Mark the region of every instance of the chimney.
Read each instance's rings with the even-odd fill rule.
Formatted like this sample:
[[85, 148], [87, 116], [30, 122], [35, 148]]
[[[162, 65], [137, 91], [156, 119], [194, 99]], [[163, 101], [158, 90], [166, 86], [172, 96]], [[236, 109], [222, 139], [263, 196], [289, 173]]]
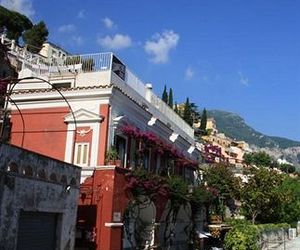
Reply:
[[147, 83], [145, 86], [146, 90], [145, 95], [145, 99], [149, 102], [151, 103], [152, 89], [152, 85], [151, 83]]

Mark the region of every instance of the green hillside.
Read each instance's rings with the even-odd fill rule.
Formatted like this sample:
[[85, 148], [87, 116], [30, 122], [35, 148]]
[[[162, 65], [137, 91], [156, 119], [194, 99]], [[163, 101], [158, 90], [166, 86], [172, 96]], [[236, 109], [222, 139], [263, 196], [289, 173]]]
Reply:
[[224, 133], [229, 137], [238, 140], [243, 140], [249, 143], [249, 144], [253, 144], [259, 147], [279, 148], [284, 149], [291, 147], [300, 146], [300, 142], [294, 141], [289, 139], [278, 137], [265, 135], [255, 130], [246, 124], [244, 119], [238, 115], [234, 113], [224, 111], [216, 110], [209, 110], [208, 113], [208, 117], [213, 117], [216, 121], [219, 132]]

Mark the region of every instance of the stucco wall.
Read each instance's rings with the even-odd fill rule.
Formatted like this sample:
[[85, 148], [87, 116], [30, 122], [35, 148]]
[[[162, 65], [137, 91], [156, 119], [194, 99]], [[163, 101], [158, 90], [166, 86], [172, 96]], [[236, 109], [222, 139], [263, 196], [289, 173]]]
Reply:
[[12, 124], [11, 139], [11, 144], [22, 147], [35, 152], [47, 155], [50, 157], [64, 161], [67, 131], [67, 125], [64, 121], [64, 117], [70, 112], [68, 108], [62, 107], [58, 108], [39, 108], [23, 110], [21, 116], [18, 111], [12, 112], [11, 120]]
[[57, 245], [56, 249], [74, 249], [75, 226], [77, 209], [77, 202], [79, 191], [80, 169], [77, 167], [19, 148], [4, 144], [0, 144], [0, 219], [0, 249], [15, 249], [17, 242], [19, 216], [21, 211], [45, 212], [55, 213], [58, 215], [57, 238]]

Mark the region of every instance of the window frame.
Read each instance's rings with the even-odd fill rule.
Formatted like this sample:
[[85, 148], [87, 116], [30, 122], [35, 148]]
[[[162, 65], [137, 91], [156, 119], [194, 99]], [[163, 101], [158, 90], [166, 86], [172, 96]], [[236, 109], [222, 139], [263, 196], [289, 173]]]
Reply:
[[[89, 164], [89, 157], [90, 143], [86, 142], [79, 142], [75, 143], [74, 160], [74, 164], [81, 166], [88, 166]], [[87, 146], [86, 154], [84, 156], [84, 147]], [[81, 146], [80, 153], [79, 151], [79, 147]], [[84, 158], [86, 158], [85, 162], [84, 159]]]

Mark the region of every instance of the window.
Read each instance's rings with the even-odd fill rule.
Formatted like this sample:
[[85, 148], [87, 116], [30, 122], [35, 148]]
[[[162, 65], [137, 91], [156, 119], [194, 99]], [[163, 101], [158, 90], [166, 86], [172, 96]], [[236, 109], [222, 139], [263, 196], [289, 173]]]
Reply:
[[89, 144], [90, 143], [76, 143], [75, 148], [74, 163], [78, 165], [85, 166], [89, 165], [88, 164], [89, 145]]
[[121, 161], [121, 167], [126, 167], [126, 157], [127, 143], [126, 139], [121, 136], [117, 135], [116, 134], [115, 143], [116, 147], [119, 157]]
[[71, 82], [62, 82], [60, 83], [53, 83], [52, 86], [56, 88], [70, 88], [71, 86]]

